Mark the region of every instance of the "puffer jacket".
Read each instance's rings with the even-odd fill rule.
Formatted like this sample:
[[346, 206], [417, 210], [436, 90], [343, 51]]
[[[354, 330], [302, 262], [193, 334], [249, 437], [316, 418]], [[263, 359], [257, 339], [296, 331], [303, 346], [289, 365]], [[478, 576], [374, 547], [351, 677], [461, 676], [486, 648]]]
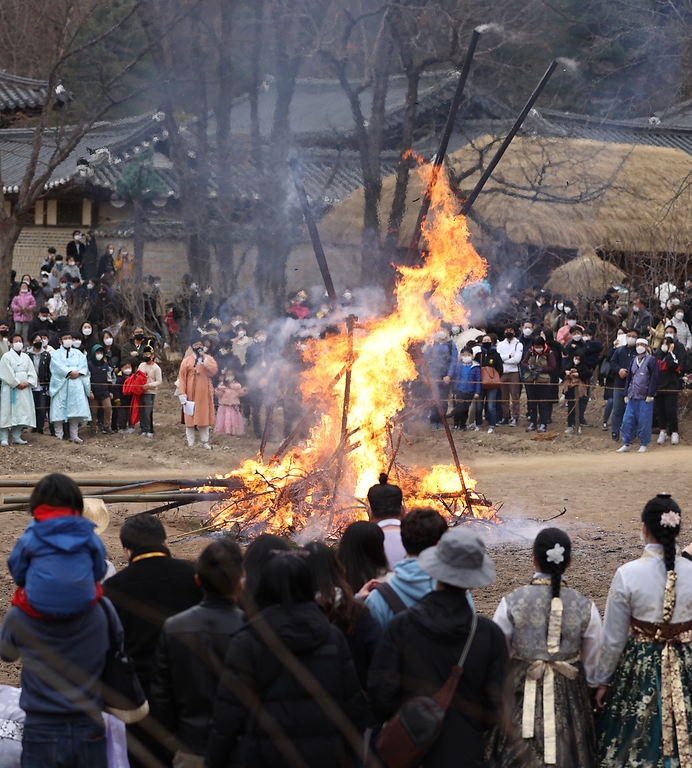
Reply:
[[[370, 668], [368, 687], [370, 705], [378, 722], [384, 723], [391, 718], [405, 701], [417, 695], [433, 695], [445, 682], [452, 668], [458, 661], [471, 628], [472, 610], [463, 592], [435, 591], [423, 597], [418, 604], [393, 618], [385, 630]], [[456, 693], [446, 714], [440, 734], [432, 748], [421, 761], [422, 768], [448, 768], [455, 765], [470, 768], [484, 765], [485, 733], [499, 722], [503, 690], [508, 662], [508, 652], [504, 634], [490, 619], [479, 616], [477, 628]]]
[[331, 625], [315, 602], [291, 606], [275, 605], [263, 610], [231, 639], [225, 662], [226, 668], [219, 687], [205, 761], [207, 768], [224, 768], [231, 764], [240, 764], [247, 768], [282, 768], [290, 765], [276, 743], [238, 694], [248, 691], [262, 703], [264, 709], [296, 750], [308, 768], [329, 768], [351, 765], [341, 733], [319, 702], [312, 697], [264, 642], [256, 627], [268, 626], [288, 650], [321, 685], [355, 727], [364, 712], [364, 701], [347, 641], [339, 629]]
[[32, 322], [36, 309], [36, 302], [34, 297], [29, 290], [27, 293], [19, 293], [13, 298], [10, 306], [13, 312], [13, 318], [15, 323]]
[[[88, 365], [91, 378], [91, 390], [96, 400], [101, 400], [108, 399], [110, 395], [112, 378], [112, 371], [105, 356], [105, 349], [99, 344], [95, 344], [88, 353]], [[104, 357], [101, 361], [97, 361], [95, 355], [97, 351], [104, 353]]]
[[230, 638], [243, 626], [244, 614], [233, 601], [219, 598], [205, 598], [200, 604], [167, 619], [164, 623], [157, 648], [149, 699], [153, 716], [191, 752], [202, 756], [205, 752], [214, 704]]

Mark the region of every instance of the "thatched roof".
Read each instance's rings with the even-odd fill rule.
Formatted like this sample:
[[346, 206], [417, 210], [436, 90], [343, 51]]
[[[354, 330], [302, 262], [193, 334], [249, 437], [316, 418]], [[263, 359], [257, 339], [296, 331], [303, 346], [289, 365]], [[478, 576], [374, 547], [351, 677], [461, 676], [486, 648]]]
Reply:
[[[692, 157], [677, 149], [595, 142], [590, 140], [519, 137], [513, 142], [474, 206], [476, 213], [494, 227], [502, 228], [513, 243], [549, 248], [638, 252], [688, 252], [692, 250], [692, 220], [688, 214], [692, 201]], [[363, 189], [354, 192], [325, 217], [320, 227], [325, 241], [335, 245], [356, 245], [360, 240], [362, 224]], [[408, 247], [423, 192], [418, 177], [411, 179], [407, 196], [408, 205], [399, 240], [401, 247]], [[478, 150], [491, 144], [492, 138], [486, 135], [451, 155], [449, 160], [456, 173], [460, 173], [478, 164]], [[395, 176], [384, 179], [381, 209], [385, 226], [393, 195]], [[480, 175], [478, 171], [463, 181], [464, 189], [470, 190]], [[470, 222], [470, 230], [478, 237], [479, 230]], [[494, 150], [496, 145], [484, 155], [485, 163]]]
[[544, 288], [552, 292], [571, 296], [580, 295], [588, 297], [603, 295], [608, 288], [620, 284], [625, 276], [624, 272], [612, 264], [602, 260], [595, 254], [582, 254], [554, 270]]

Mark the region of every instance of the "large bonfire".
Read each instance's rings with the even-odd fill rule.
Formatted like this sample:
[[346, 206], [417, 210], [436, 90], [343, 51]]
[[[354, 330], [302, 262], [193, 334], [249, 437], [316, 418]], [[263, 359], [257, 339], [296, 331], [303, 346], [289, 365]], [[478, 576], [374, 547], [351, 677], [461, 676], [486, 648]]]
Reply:
[[[293, 533], [307, 528], [306, 533], [336, 534], [350, 521], [367, 518], [366, 492], [384, 470], [402, 487], [408, 505], [431, 504], [450, 517], [492, 518], [496, 510], [475, 491], [475, 481], [463, 467], [463, 482], [455, 465], [435, 465], [431, 469], [407, 468], [397, 461], [406, 385], [420, 375], [412, 351], [431, 338], [443, 320], [460, 325], [467, 315], [458, 298], [461, 288], [484, 277], [487, 266], [471, 245], [465, 218], [454, 215], [459, 203], [451, 192], [444, 174], [440, 174], [434, 189], [430, 213], [424, 227], [426, 257], [421, 267], [397, 267], [396, 309], [388, 316], [353, 324], [349, 332], [346, 319], [341, 334], [309, 341], [303, 355], [308, 369], [301, 375], [301, 390], [305, 406], [318, 417], [305, 444], [266, 460], [244, 460], [239, 468], [224, 477], [239, 480], [240, 490], [235, 490], [211, 512], [213, 525], [235, 528], [244, 537], [263, 531]], [[427, 184], [430, 166], [420, 167], [423, 183]]]

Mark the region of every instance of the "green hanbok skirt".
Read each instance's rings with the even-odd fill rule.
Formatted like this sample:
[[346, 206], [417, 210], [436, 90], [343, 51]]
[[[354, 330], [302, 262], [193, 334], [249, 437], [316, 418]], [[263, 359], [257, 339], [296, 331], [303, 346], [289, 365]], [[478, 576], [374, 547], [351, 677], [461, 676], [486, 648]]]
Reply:
[[[680, 768], [681, 762], [678, 757], [677, 721], [673, 728], [674, 756], [664, 757], [663, 717], [671, 718], [670, 706], [664, 708], [662, 700], [662, 656], [666, 647], [664, 643], [630, 637], [614, 674], [603, 711], [597, 724], [601, 768]], [[679, 669], [683, 700], [677, 702], [677, 706], [685, 710], [687, 724], [686, 733], [692, 725], [692, 643], [673, 642], [668, 647]]]

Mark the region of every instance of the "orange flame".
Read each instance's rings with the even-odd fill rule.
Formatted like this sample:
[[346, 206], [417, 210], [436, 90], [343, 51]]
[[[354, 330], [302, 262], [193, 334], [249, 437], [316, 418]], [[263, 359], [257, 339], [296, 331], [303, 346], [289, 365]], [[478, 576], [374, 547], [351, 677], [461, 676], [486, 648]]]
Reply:
[[[464, 286], [484, 278], [487, 265], [471, 245], [465, 218], [456, 215], [459, 203], [450, 190], [445, 173], [439, 173], [423, 235], [427, 255], [421, 267], [397, 267], [396, 308], [390, 315], [358, 325], [353, 334], [352, 379], [347, 429], [355, 431], [342, 454], [339, 499], [329, 498], [334, 479], [325, 484], [321, 479], [335, 476], [340, 452], [345, 367], [348, 356], [347, 334], [309, 341], [303, 358], [312, 365], [301, 375], [301, 389], [305, 403], [314, 403], [321, 418], [313, 427], [304, 448], [293, 447], [281, 461], [268, 464], [249, 459], [229, 475], [243, 478], [245, 500], [231, 499], [217, 513], [217, 520], [264, 526], [276, 531], [304, 527], [313, 511], [347, 507], [346, 520], [365, 517], [365, 507], [360, 501], [390, 462], [388, 454], [391, 419], [404, 408], [404, 385], [419, 376], [409, 352], [411, 345], [427, 341], [440, 326], [441, 319], [460, 325], [468, 315], [456, 297]], [[462, 494], [461, 482], [454, 466], [435, 466], [428, 472], [414, 472], [403, 485], [408, 501], [424, 503], [439, 494]], [[475, 482], [465, 469], [466, 502], [480, 498], [473, 493]], [[474, 515], [492, 517], [494, 509], [480, 506], [471, 508]], [[432, 167], [419, 167], [422, 183], [427, 186]]]

